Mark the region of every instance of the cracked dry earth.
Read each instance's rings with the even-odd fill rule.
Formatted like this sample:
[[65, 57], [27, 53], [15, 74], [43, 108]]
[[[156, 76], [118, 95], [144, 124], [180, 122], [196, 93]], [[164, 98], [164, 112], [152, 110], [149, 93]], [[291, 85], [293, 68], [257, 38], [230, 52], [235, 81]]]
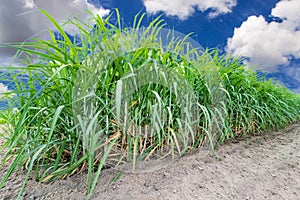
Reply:
[[[97, 185], [92, 199], [131, 200], [143, 200], [162, 199], [160, 200], [186, 199], [191, 200], [206, 199], [289, 199], [293, 200], [300, 199], [300, 121], [284, 129], [257, 136], [253, 136], [246, 138], [225, 143], [217, 150], [214, 156], [208, 155], [203, 157], [200, 151], [192, 153], [170, 163], [159, 163], [153, 164], [153, 169], [150, 162], [147, 170], [143, 170], [132, 173], [128, 171], [123, 173], [115, 183], [110, 183], [118, 173], [118, 169], [108, 169], [103, 171]], [[23, 199], [86, 199], [86, 174], [82, 173], [65, 179], [46, 184], [39, 183], [31, 179], [28, 182], [23, 195]], [[17, 195], [25, 176], [25, 172], [21, 172], [13, 174], [5, 185], [0, 191], [0, 199], [15, 199]], [[7, 171], [7, 166], [1, 166], [0, 173], [1, 180]]]

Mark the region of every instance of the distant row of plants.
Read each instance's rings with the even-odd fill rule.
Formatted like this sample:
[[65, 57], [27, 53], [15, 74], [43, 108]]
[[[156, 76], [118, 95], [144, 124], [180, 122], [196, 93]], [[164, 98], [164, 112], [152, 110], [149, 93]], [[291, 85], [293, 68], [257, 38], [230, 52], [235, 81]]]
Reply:
[[[229, 139], [244, 136], [248, 134], [281, 128], [300, 119], [300, 96], [289, 91], [283, 87], [262, 79], [258, 80], [255, 73], [245, 69], [242, 59], [219, 54], [217, 50], [209, 50], [189, 49], [187, 37], [180, 40], [171, 40], [167, 46], [162, 45], [157, 38], [164, 25], [160, 17], [152, 21], [147, 28], [140, 27], [144, 15], [136, 15], [132, 28], [122, 28], [121, 19], [117, 10], [116, 24], [112, 24], [111, 15], [103, 19], [98, 16], [91, 17], [92, 23], [80, 21], [77, 17], [67, 22], [77, 28], [78, 36], [71, 39], [65, 32], [63, 26], [59, 25], [47, 12], [42, 11], [55, 26], [61, 37], [59, 39], [49, 30], [50, 40], [37, 40], [23, 44], [10, 45], [27, 55], [27, 64], [23, 67], [5, 67], [10, 83], [14, 85], [14, 97], [8, 98], [10, 108], [0, 116], [7, 124], [6, 131], [0, 135], [7, 140], [3, 148], [6, 154], [1, 163], [11, 163], [10, 168], [0, 184], [1, 189], [14, 170], [24, 167], [28, 172], [18, 198], [22, 195], [28, 177], [33, 171], [37, 181], [50, 181], [87, 170], [88, 174], [88, 198], [90, 198], [102, 169], [131, 162], [133, 169], [139, 161], [159, 158], [168, 155], [174, 157], [183, 155], [190, 150], [207, 145], [211, 149]], [[147, 83], [148, 79], [134, 76], [137, 74], [151, 77], [156, 81]], [[28, 77], [26, 82], [19, 81], [22, 76]], [[14, 106], [18, 106], [18, 112], [11, 113]], [[192, 97], [184, 97], [184, 92], [191, 94]], [[171, 76], [171, 79], [163, 79], [164, 75]], [[40, 61], [29, 60], [32, 56]], [[150, 124], [151, 131], [144, 129]], [[4, 73], [2, 79], [8, 80]]]

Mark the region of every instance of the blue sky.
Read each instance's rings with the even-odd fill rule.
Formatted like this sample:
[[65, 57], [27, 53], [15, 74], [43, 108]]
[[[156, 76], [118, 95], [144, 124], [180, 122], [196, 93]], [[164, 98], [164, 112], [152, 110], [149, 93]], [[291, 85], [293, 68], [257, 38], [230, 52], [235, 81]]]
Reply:
[[[213, 48], [218, 48], [224, 52], [245, 57], [246, 64], [256, 70], [266, 71], [269, 77], [274, 77], [285, 84], [296, 92], [300, 92], [300, 0], [254, 0], [250, 1], [246, 0], [87, 0], [54, 0], [50, 1], [40, 0], [1, 0], [0, 11], [0, 43], [23, 41], [33, 36], [42, 37], [46, 37], [45, 30], [51, 28], [51, 24], [37, 11], [40, 9], [45, 9], [57, 19], [63, 21], [73, 16], [80, 16], [83, 20], [87, 18], [86, 9], [92, 10], [92, 12], [105, 16], [116, 8], [120, 10], [123, 21], [127, 26], [131, 26], [134, 16], [139, 12], [147, 12], [147, 17], [143, 24], [145, 25], [161, 13], [168, 27], [185, 34], [192, 32], [194, 33], [193, 38], [204, 47]], [[6, 49], [0, 48], [0, 65], [7, 65], [12, 58], [13, 52]], [[5, 85], [0, 84], [0, 90], [5, 90]]]

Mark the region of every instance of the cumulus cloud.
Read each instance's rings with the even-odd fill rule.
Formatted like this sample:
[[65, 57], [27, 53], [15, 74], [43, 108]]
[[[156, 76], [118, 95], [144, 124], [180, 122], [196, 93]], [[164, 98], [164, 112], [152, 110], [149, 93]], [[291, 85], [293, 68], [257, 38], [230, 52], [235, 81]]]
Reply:
[[0, 98], [1, 98], [5, 95], [3, 93], [9, 92], [8, 87], [5, 85], [1, 83], [0, 84]]
[[[46, 34], [46, 30], [52, 27], [52, 25], [49, 21], [39, 10], [41, 9], [45, 10], [51, 14], [54, 18], [60, 22], [66, 21], [66, 20], [75, 16], [81, 18], [79, 19], [85, 20], [89, 17], [86, 10], [91, 10], [95, 14], [99, 14], [101, 17], [109, 13], [109, 10], [102, 8], [97, 8], [92, 5], [85, 0], [15, 0], [1, 0], [0, 9], [0, 43], [22, 42], [27, 40], [34, 36], [35, 37], [43, 37], [43, 33]], [[11, 57], [15, 51], [11, 49], [4, 48], [0, 48], [0, 57]]]
[[242, 24], [239, 28], [235, 28], [233, 37], [227, 40], [227, 51], [235, 55], [239, 55], [248, 58], [249, 65], [253, 65], [260, 69], [268, 71], [275, 71], [279, 65], [282, 66], [290, 64], [291, 59], [300, 59], [300, 14], [299, 10], [300, 6], [300, 0], [280, 0], [272, 10], [270, 17], [282, 19], [280, 20], [272, 20], [271, 22], [267, 22], [263, 16], [251, 16], [245, 21]]
[[233, 7], [237, 5], [237, 0], [143, 0], [145, 6], [148, 13], [154, 14], [160, 11], [162, 11], [171, 16], [176, 16], [180, 19], [183, 20], [187, 18], [193, 14], [196, 10], [202, 11], [203, 12], [208, 10], [209, 12], [208, 17], [210, 18], [214, 18], [218, 16], [224, 14], [229, 13], [231, 12]]

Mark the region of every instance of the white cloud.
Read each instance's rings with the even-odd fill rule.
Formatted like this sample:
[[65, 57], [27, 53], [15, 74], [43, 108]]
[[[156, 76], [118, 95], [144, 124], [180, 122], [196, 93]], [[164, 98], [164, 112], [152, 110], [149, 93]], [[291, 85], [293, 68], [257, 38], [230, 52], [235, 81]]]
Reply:
[[162, 11], [171, 16], [176, 16], [180, 19], [183, 20], [187, 18], [193, 14], [196, 10], [202, 11], [203, 12], [209, 10], [209, 15], [208, 13], [209, 18], [213, 18], [223, 14], [229, 13], [231, 12], [233, 7], [237, 5], [237, 0], [143, 0], [144, 4], [148, 13], [154, 14], [160, 11]]
[[276, 4], [275, 8], [272, 9], [271, 16], [279, 18], [283, 21], [281, 22], [277, 21], [267, 22], [263, 16], [251, 16], [245, 21], [242, 24], [239, 28], [235, 28], [233, 37], [228, 39], [227, 44], [227, 51], [234, 55], [238, 55], [246, 57], [249, 59], [249, 65], [254, 65], [258, 68], [268, 71], [275, 71], [278, 65], [289, 65], [291, 58], [300, 59], [300, 14], [299, 10], [300, 6], [300, 0], [282, 0]]
[[1, 98], [5, 95], [1, 94], [2, 93], [4, 93], [9, 92], [9, 91], [6, 85], [5, 85], [1, 83], [0, 84], [0, 98]]
[[[92, 5], [85, 0], [14, 0], [1, 0], [0, 9], [0, 43], [22, 42], [29, 39], [34, 36], [35, 37], [42, 37], [48, 32], [44, 31], [52, 27], [52, 25], [48, 19], [38, 10], [42, 9], [45, 10], [51, 15], [59, 22], [63, 22], [70, 18], [77, 17], [85, 21], [89, 16], [86, 10], [91, 10], [94, 14], [98, 14], [101, 16], [107, 15], [110, 11], [103, 8], [97, 8]], [[14, 50], [6, 48], [0, 48], [0, 57], [11, 57], [15, 52]]]

